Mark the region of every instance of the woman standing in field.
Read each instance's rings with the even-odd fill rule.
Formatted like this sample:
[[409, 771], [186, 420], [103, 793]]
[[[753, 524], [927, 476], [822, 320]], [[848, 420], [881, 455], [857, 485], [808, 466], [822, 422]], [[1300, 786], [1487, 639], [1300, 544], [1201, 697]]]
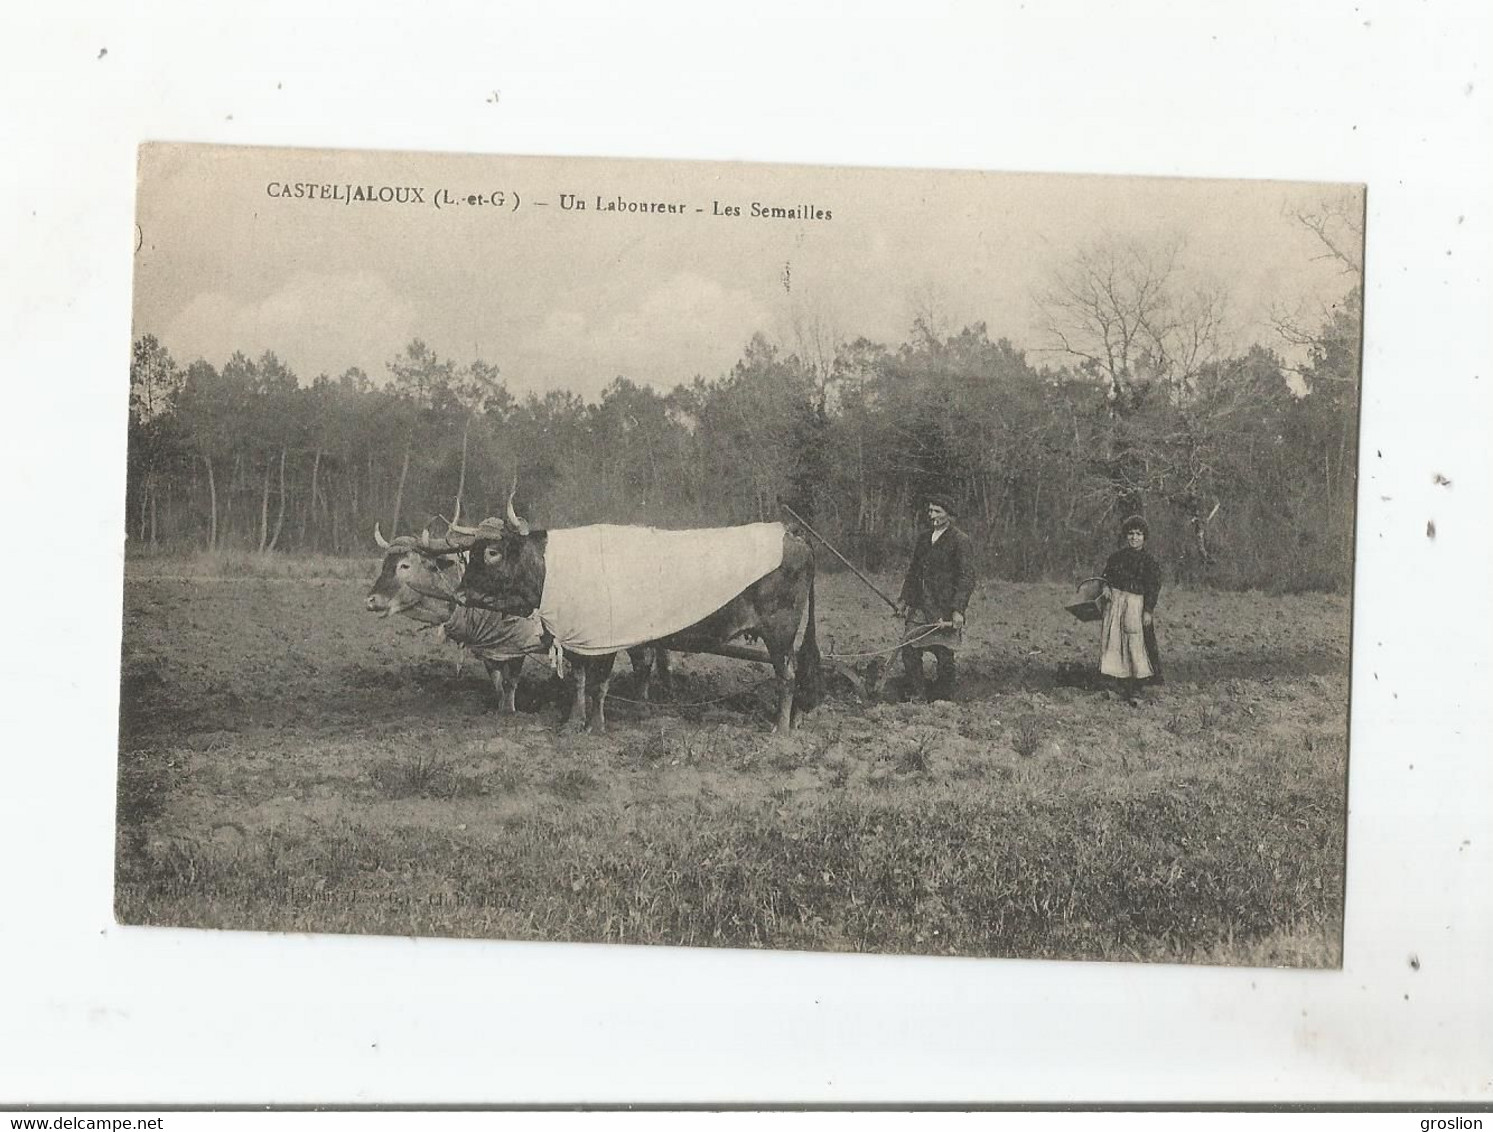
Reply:
[[1160, 565], [1145, 548], [1149, 532], [1145, 519], [1131, 515], [1121, 526], [1122, 547], [1109, 557], [1102, 575], [1107, 587], [1101, 599], [1104, 608], [1101, 636], [1101, 674], [1119, 680], [1122, 693], [1128, 701], [1133, 698], [1143, 683], [1162, 683], [1161, 665], [1154, 625], [1154, 611], [1161, 587]]

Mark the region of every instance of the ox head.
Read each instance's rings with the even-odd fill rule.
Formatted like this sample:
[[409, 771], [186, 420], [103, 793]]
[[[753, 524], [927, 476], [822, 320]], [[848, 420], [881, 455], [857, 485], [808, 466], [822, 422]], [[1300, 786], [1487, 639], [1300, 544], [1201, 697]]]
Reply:
[[510, 490], [504, 520], [487, 519], [474, 528], [452, 526], [446, 537], [441, 539], [422, 537], [421, 545], [429, 550], [469, 550], [469, 561], [461, 588], [480, 604], [510, 612], [526, 614], [538, 605], [543, 586], [545, 533], [531, 530], [531, 526], [516, 513]]
[[462, 581], [462, 563], [452, 552], [435, 550], [411, 536], [400, 536], [391, 541], [384, 538], [376, 523], [375, 539], [384, 554], [379, 574], [366, 598], [365, 608], [384, 617], [399, 614], [430, 624], [440, 624], [449, 619], [456, 603], [456, 593]]

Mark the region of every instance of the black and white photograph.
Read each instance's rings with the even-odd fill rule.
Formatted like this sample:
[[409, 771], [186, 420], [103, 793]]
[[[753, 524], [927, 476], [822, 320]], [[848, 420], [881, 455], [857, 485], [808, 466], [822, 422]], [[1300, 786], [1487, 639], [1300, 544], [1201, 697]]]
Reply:
[[226, 1106], [226, 1119], [489, 1119], [482, 1109], [651, 1121], [666, 1108], [802, 1110], [991, 1109], [1024, 1119], [1299, 1119], [1356, 1106], [1403, 1128], [1466, 1128], [1493, 1095], [1493, 773], [1487, 644], [1493, 506], [1489, 9], [1458, 0], [829, 3], [759, 0], [748, 6], [263, 1], [240, 9], [66, 1], [12, 12], [5, 44], [2, 484], [9, 565], [0, 721], [0, 1107], [165, 1126]]
[[116, 911], [122, 924], [565, 942], [1327, 968], [1341, 964], [1365, 196], [1363, 186], [648, 161], [539, 159], [151, 144], [140, 149], [123, 599]]

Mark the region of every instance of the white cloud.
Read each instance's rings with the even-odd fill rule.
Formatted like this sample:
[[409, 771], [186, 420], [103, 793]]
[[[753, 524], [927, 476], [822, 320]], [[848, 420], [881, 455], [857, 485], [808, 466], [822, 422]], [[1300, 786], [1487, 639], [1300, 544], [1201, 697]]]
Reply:
[[333, 275], [302, 272], [262, 300], [247, 302], [219, 292], [206, 292], [193, 299], [160, 331], [160, 338], [182, 365], [201, 357], [220, 367], [235, 349], [252, 357], [273, 350], [307, 384], [321, 371], [335, 376], [351, 365], [361, 366], [375, 381], [384, 378], [384, 361], [396, 355], [416, 332], [415, 306], [394, 293], [379, 274]]
[[773, 315], [747, 291], [729, 288], [693, 272], [682, 272], [636, 297], [636, 301], [609, 315], [601, 312], [591, 318], [572, 310], [555, 311], [520, 346], [511, 373], [523, 390], [562, 386], [591, 398], [618, 375], [665, 390], [701, 374], [711, 379], [732, 368], [753, 333], [769, 328]]

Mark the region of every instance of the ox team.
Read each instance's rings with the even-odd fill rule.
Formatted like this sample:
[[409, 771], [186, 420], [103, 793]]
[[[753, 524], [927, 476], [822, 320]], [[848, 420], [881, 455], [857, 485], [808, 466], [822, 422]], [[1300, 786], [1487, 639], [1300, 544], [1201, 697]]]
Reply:
[[[663, 676], [667, 651], [704, 652], [771, 661], [778, 691], [775, 730], [785, 734], [819, 699], [821, 677], [814, 616], [814, 558], [803, 536], [779, 524], [682, 532], [600, 526], [548, 531], [534, 529], [516, 513], [510, 493], [504, 520], [488, 519], [473, 529], [453, 525], [444, 537], [377, 539], [385, 553], [382, 569], [365, 603], [370, 611], [441, 624], [449, 638], [468, 645], [486, 663], [507, 710], [513, 709], [513, 687], [523, 655], [551, 653], [576, 675], [570, 726], [605, 731], [605, 703], [616, 652], [628, 650], [647, 681], [649, 647], [657, 651]], [[633, 594], [642, 614], [614, 616], [612, 594]], [[767, 651], [761, 655], [728, 642], [744, 637], [761, 641]], [[597, 618], [597, 590], [610, 587], [599, 606], [608, 616]], [[637, 578], [664, 583], [640, 591]]]
[[[375, 540], [384, 553], [381, 570], [365, 602], [367, 610], [385, 617], [399, 614], [426, 626], [438, 626], [446, 639], [463, 647], [483, 661], [504, 713], [515, 714], [518, 684], [524, 658], [544, 647], [537, 618], [505, 616], [459, 600], [466, 567], [461, 554], [433, 554], [411, 535], [386, 540], [376, 524]], [[655, 659], [661, 681], [667, 690], [670, 678], [667, 651], [646, 646], [627, 649], [635, 673], [640, 677], [638, 693], [644, 701], [649, 701]]]

